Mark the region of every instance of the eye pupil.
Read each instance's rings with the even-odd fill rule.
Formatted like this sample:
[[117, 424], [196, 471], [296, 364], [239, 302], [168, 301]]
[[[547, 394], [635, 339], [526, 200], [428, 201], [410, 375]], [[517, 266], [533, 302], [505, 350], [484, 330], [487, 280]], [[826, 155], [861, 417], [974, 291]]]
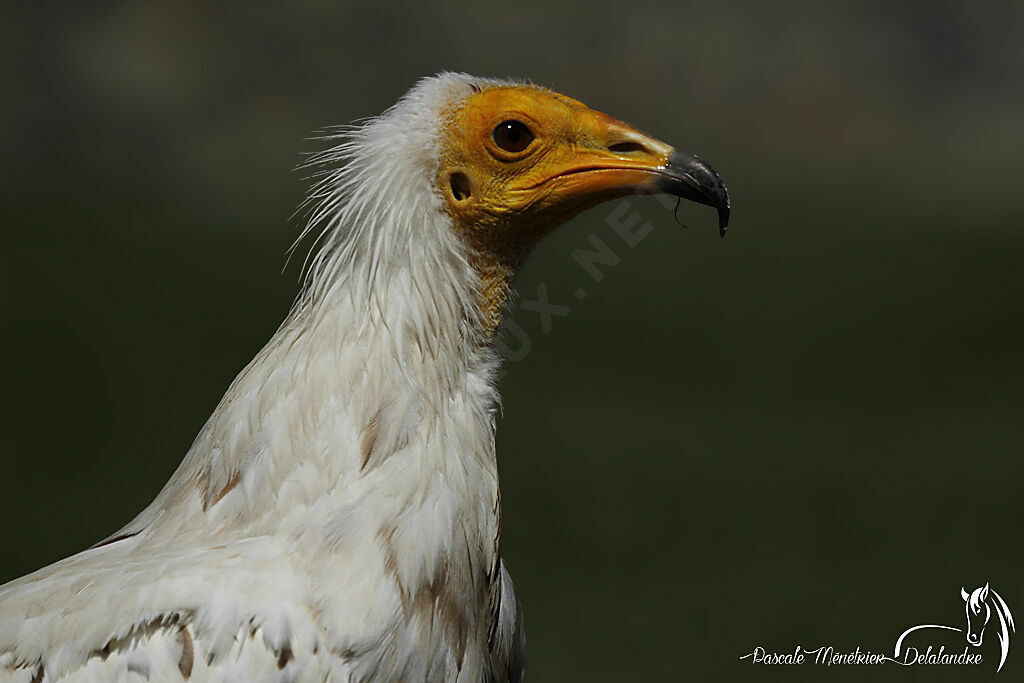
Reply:
[[535, 137], [528, 127], [519, 121], [509, 120], [501, 123], [495, 128], [492, 135], [496, 144], [504, 150], [510, 152], [520, 152], [527, 148]]

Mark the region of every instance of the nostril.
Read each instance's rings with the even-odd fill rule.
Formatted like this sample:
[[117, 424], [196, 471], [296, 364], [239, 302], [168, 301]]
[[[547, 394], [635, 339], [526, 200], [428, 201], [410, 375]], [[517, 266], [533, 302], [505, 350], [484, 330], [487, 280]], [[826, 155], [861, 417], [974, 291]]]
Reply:
[[622, 141], [608, 146], [609, 151], [620, 154], [627, 154], [646, 151], [645, 150], [644, 146], [639, 143], [631, 141]]

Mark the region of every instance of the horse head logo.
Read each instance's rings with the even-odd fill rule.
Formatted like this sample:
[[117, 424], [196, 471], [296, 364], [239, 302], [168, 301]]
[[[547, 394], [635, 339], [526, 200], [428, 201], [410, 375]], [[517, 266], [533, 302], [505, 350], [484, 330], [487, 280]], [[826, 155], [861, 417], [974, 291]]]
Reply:
[[981, 646], [985, 629], [993, 613], [997, 616], [998, 628], [997, 637], [1000, 644], [1001, 653], [998, 671], [1004, 664], [1009, 650], [1010, 634], [1016, 631], [1012, 616], [1006, 603], [995, 590], [991, 590], [988, 583], [983, 586], [975, 589], [969, 593], [962, 587], [961, 596], [964, 601], [967, 620], [966, 636], [969, 644], [973, 646]]
[[965, 608], [967, 619], [967, 625], [966, 634], [968, 643], [973, 646], [981, 646], [985, 629], [990, 619], [992, 610], [989, 604], [990, 592], [988, 582], [982, 587], [976, 588], [969, 594], [962, 586], [961, 596], [965, 602]]
[[1007, 658], [1010, 642], [1010, 636], [1015, 630], [1013, 619], [1008, 607], [999, 594], [987, 584], [968, 592], [962, 586], [961, 597], [964, 601], [967, 622], [965, 630], [954, 626], [934, 624], [922, 624], [908, 628], [896, 641], [895, 655], [898, 659], [903, 649], [903, 642], [911, 633], [925, 629], [937, 629], [965, 633], [968, 644], [974, 648], [982, 645], [985, 630], [994, 615], [993, 628], [997, 629], [996, 634], [1000, 647], [1000, 656], [997, 672], [1002, 668]]

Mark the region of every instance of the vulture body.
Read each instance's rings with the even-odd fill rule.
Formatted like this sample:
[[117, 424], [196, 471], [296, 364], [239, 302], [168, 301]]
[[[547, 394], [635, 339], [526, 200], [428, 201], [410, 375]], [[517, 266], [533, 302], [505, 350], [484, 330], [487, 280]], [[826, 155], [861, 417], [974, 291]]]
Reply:
[[277, 333], [234, 381], [173, 476], [149, 507], [115, 535], [87, 550], [0, 587], [0, 682], [169, 681], [520, 681], [524, 675], [524, 633], [517, 600], [499, 553], [500, 508], [494, 441], [497, 358], [492, 341], [515, 269], [538, 238], [576, 212], [612, 197], [643, 189], [666, 191], [718, 207], [723, 229], [729, 206], [724, 187], [709, 166], [583, 105], [544, 88], [447, 73], [423, 80], [383, 115], [341, 134], [339, 144], [312, 160], [322, 172], [311, 193], [309, 229], [320, 233], [303, 292]]

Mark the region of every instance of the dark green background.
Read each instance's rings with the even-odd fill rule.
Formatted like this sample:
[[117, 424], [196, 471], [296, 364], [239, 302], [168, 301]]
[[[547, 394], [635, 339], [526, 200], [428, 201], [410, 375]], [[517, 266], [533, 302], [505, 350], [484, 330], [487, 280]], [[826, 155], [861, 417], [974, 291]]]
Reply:
[[[127, 521], [158, 492], [230, 381], [273, 332], [296, 292], [297, 266], [280, 271], [299, 224], [287, 220], [306, 184], [291, 168], [320, 144], [305, 139], [314, 129], [379, 113], [422, 76], [446, 69], [525, 77], [569, 94], [712, 162], [729, 184], [735, 213], [728, 238], [719, 240], [710, 208], [683, 205], [684, 232], [654, 197], [624, 200], [655, 228], [639, 246], [627, 248], [607, 223], [617, 205], [599, 206], [544, 241], [518, 281], [522, 299], [535, 299], [538, 286], [572, 311], [544, 333], [535, 312], [519, 309], [513, 316], [531, 340], [527, 359], [507, 364], [498, 441], [505, 517], [503, 548], [525, 607], [531, 681], [790, 680], [983, 680], [992, 678], [997, 647], [990, 627], [978, 670], [815, 668], [764, 670], [737, 659], [758, 644], [783, 652], [796, 645], [887, 650], [904, 627], [919, 623], [962, 624], [960, 589], [990, 581], [1024, 622], [1022, 527], [1024, 179], [1024, 12], [1019, 3], [630, 3], [462, 2], [420, 4], [297, 2], [286, 4], [85, 3], [61, 11], [43, 2], [8, 8], [1, 24], [4, 368], [0, 582], [89, 546]], [[571, 257], [597, 235], [622, 259], [596, 283]], [[1016, 642], [999, 681], [1024, 673], [1024, 645]]]

